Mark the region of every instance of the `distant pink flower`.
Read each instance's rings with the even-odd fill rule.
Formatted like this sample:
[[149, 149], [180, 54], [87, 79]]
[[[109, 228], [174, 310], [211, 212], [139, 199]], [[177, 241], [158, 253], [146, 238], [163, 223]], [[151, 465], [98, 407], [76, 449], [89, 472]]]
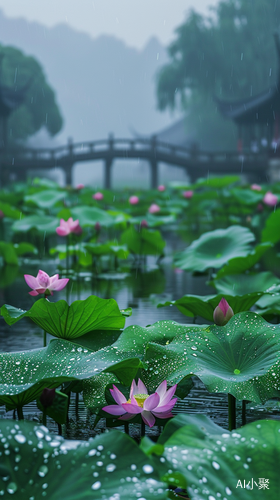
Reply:
[[252, 184], [250, 187], [252, 190], [261, 191], [262, 189], [262, 187], [260, 185], [256, 184]]
[[128, 202], [132, 205], [135, 205], [139, 203], [139, 198], [136, 196], [131, 196], [128, 201], [130, 201]]
[[62, 219], [60, 219], [60, 226], [56, 228], [56, 233], [60, 236], [66, 236], [70, 234], [71, 233], [78, 234], [78, 235], [82, 233], [82, 229], [79, 224], [79, 220], [73, 221], [72, 217], [66, 221]]
[[164, 189], [166, 189], [164, 185], [159, 185], [157, 189], [158, 189], [158, 191], [162, 192], [166, 190]]
[[45, 272], [40, 269], [36, 278], [31, 275], [24, 275], [25, 280], [27, 284], [33, 290], [29, 294], [33, 296], [37, 296], [38, 294], [53, 295], [53, 291], [59, 291], [63, 289], [67, 284], [69, 280], [68, 278], [59, 279], [59, 275], [57, 274], [51, 277]]
[[114, 384], [112, 389], [110, 389], [111, 394], [117, 404], [115, 405], [109, 405], [101, 409], [106, 412], [112, 414], [110, 415], [118, 416], [120, 420], [128, 420], [133, 418], [136, 414], [140, 414], [144, 422], [151, 428], [155, 423], [155, 417], [163, 419], [173, 417], [171, 411], [177, 401], [177, 398], [172, 399], [176, 390], [177, 384], [167, 390], [167, 382], [166, 380], [161, 383], [154, 394], [149, 396], [146, 388], [142, 381], [139, 379], [137, 385], [133, 379], [130, 391], [130, 396], [128, 401], [119, 389]]
[[186, 190], [188, 191], [183, 191], [183, 197], [187, 199], [188, 199], [192, 198], [193, 194], [193, 191], [191, 190]]
[[263, 201], [266, 205], [271, 206], [275, 206], [278, 202], [278, 197], [269, 191], [264, 195]]
[[92, 198], [98, 201], [102, 200], [104, 197], [104, 195], [100, 192], [96, 192], [96, 193], [92, 195]]
[[95, 229], [96, 231], [100, 231], [101, 230], [101, 226], [99, 222], [96, 222], [95, 225]]
[[156, 204], [152, 204], [149, 208], [148, 210], [150, 214], [156, 213], [160, 211], [160, 207]]
[[222, 298], [218, 305], [215, 309], [213, 314], [213, 318], [216, 325], [221, 326], [225, 326], [223, 325], [227, 324], [230, 319], [234, 314], [233, 310], [232, 309], [229, 305], [225, 298]]
[[4, 218], [5, 216], [4, 212], [1, 210], [0, 211], [0, 220]]
[[84, 188], [85, 187], [84, 184], [78, 184], [76, 187], [77, 190], [80, 190]]
[[147, 228], [148, 226], [148, 224], [146, 220], [142, 220], [140, 224], [141, 227], [143, 227]]

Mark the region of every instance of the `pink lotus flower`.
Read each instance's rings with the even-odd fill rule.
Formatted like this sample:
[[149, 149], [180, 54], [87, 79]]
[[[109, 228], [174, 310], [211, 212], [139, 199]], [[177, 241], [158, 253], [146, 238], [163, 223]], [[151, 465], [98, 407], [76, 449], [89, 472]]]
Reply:
[[66, 221], [62, 219], [60, 219], [60, 226], [56, 229], [56, 233], [60, 236], [66, 236], [70, 234], [71, 233], [77, 234], [81, 234], [82, 233], [82, 229], [79, 224], [79, 220], [73, 221], [72, 217]]
[[100, 192], [96, 192], [96, 193], [92, 195], [92, 198], [98, 201], [102, 200], [104, 197], [104, 195]]
[[263, 201], [266, 205], [270, 206], [274, 206], [277, 205], [278, 201], [278, 197], [269, 191], [264, 195]]
[[148, 208], [149, 213], [153, 214], [154, 213], [158, 213], [160, 211], [160, 207], [156, 204], [152, 204], [149, 208], [149, 210]]
[[85, 187], [84, 184], [78, 184], [76, 187], [77, 190], [80, 190], [84, 188]]
[[139, 203], [139, 198], [136, 196], [131, 196], [128, 201], [130, 201], [128, 202], [132, 205], [135, 205]]
[[183, 191], [183, 197], [187, 199], [188, 199], [192, 198], [193, 194], [193, 191], [191, 190], [186, 190], [188, 191]]
[[224, 326], [230, 319], [234, 314], [234, 313], [232, 309], [229, 305], [226, 299], [222, 298], [218, 305], [215, 309], [213, 314], [213, 318], [216, 325], [220, 326]]
[[102, 409], [111, 415], [118, 416], [120, 420], [128, 420], [132, 418], [137, 414], [141, 414], [144, 423], [151, 427], [155, 424], [155, 418], [159, 418], [163, 419], [173, 417], [171, 411], [177, 401], [177, 398], [172, 399], [173, 396], [176, 390], [177, 384], [167, 390], [167, 382], [166, 380], [161, 383], [154, 394], [149, 396], [146, 388], [142, 381], [139, 379], [137, 385], [133, 379], [130, 391], [130, 396], [128, 402], [120, 390], [114, 384], [112, 389], [110, 389], [111, 394], [117, 404], [104, 407]]
[[250, 187], [252, 190], [261, 191], [262, 189], [262, 187], [260, 185], [256, 184], [252, 184]]
[[68, 278], [59, 279], [59, 275], [57, 274], [51, 277], [45, 272], [40, 269], [36, 278], [31, 275], [24, 275], [25, 280], [27, 284], [33, 290], [28, 293], [32, 296], [37, 296], [38, 294], [53, 295], [53, 291], [59, 291], [63, 289], [67, 284], [69, 280]]
[[157, 189], [158, 189], [158, 191], [162, 192], [166, 190], [164, 189], [166, 189], [164, 185], [159, 185]]

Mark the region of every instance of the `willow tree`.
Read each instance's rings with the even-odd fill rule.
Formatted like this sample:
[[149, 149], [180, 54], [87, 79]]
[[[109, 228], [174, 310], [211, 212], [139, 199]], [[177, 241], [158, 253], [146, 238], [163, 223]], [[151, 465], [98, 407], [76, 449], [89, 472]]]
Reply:
[[35, 58], [24, 55], [21, 51], [16, 48], [7, 46], [0, 46], [0, 54], [2, 59], [0, 81], [1, 86], [12, 89], [16, 92], [24, 88], [24, 100], [11, 114], [8, 120], [8, 136], [10, 144], [16, 140], [24, 140], [38, 131], [44, 126], [52, 137], [60, 131], [63, 123], [62, 117], [57, 104], [55, 94], [48, 82], [41, 66]]
[[183, 24], [176, 29], [175, 38], [168, 48], [169, 62], [161, 68], [157, 76], [157, 94], [159, 110], [180, 108], [187, 113], [189, 127], [196, 131], [198, 140], [201, 138], [208, 146], [210, 142], [213, 147], [233, 147], [235, 143], [235, 130], [232, 124], [226, 122], [218, 113], [214, 97], [232, 100], [251, 96], [276, 83], [278, 74], [278, 63], [273, 36], [274, 31], [278, 29], [280, 20], [280, 3], [275, 0], [224, 0], [210, 10], [209, 17], [191, 11]]

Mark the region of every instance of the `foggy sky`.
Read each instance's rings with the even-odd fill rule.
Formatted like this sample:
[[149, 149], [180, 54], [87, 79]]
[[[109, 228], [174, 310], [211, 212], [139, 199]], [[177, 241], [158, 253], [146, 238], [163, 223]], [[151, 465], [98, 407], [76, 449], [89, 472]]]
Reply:
[[114, 35], [123, 40], [129, 45], [142, 49], [151, 36], [156, 36], [165, 46], [172, 41], [174, 29], [183, 22], [191, 8], [204, 14], [209, 13], [208, 6], [218, 5], [218, 0], [85, 0], [0, 0], [0, 8], [7, 17], [22, 17], [30, 21], [37, 21], [49, 27], [62, 23], [66, 23], [71, 27], [87, 33], [94, 38], [102, 34]]

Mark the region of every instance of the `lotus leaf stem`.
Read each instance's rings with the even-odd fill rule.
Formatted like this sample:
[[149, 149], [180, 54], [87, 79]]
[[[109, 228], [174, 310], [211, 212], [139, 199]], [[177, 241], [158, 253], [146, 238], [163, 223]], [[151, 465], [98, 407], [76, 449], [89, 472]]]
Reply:
[[230, 431], [236, 428], [236, 398], [232, 395], [229, 392], [228, 394], [228, 421], [229, 429]]

